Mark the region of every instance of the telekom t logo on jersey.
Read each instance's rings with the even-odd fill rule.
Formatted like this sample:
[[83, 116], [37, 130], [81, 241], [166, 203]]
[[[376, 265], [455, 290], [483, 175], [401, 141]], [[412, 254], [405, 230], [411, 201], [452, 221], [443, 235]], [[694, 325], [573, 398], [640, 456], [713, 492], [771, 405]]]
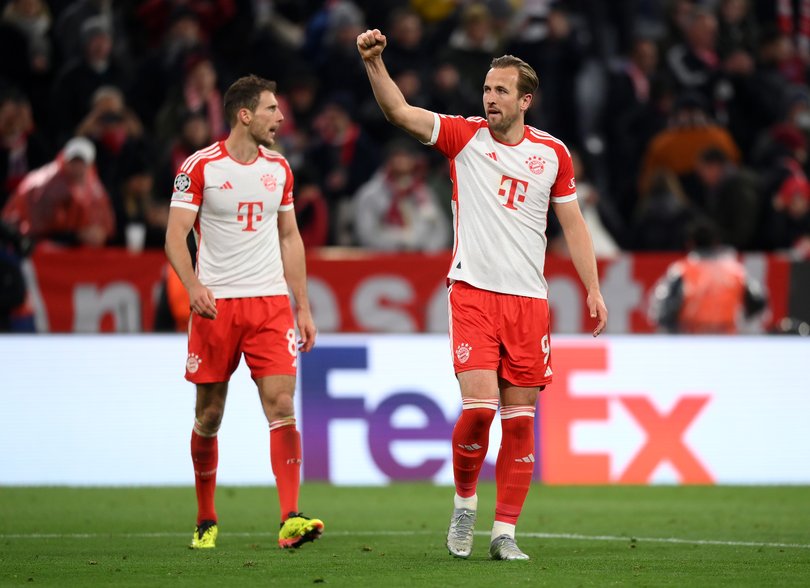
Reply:
[[506, 197], [506, 202], [502, 205], [509, 209], [515, 210], [519, 209], [514, 204], [516, 200], [521, 203], [525, 201], [526, 194], [529, 182], [505, 175], [502, 175], [500, 186], [498, 193], [499, 197]]
[[259, 201], [257, 202], [239, 202], [237, 212], [238, 210], [237, 220], [240, 222], [247, 221], [242, 231], [252, 232], [257, 231], [253, 223], [262, 221], [263, 202]]

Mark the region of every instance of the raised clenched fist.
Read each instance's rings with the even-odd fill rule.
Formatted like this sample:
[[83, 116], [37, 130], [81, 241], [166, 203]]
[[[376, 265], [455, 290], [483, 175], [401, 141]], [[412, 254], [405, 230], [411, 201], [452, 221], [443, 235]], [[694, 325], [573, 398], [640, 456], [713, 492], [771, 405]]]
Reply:
[[369, 30], [357, 36], [357, 45], [359, 53], [364, 60], [371, 59], [380, 56], [387, 43], [387, 39], [378, 28], [373, 30]]

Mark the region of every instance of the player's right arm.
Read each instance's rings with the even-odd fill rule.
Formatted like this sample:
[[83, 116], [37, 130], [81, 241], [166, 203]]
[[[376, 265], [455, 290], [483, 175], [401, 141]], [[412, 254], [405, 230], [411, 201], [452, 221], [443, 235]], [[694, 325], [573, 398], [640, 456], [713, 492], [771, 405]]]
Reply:
[[197, 211], [173, 206], [170, 209], [165, 242], [165, 252], [170, 263], [188, 292], [191, 310], [206, 318], [215, 319], [217, 312], [215, 299], [213, 293], [200, 282], [193, 268], [191, 258], [186, 240], [196, 220]]
[[427, 143], [431, 140], [434, 124], [434, 114], [427, 110], [409, 105], [403, 95], [390, 76], [382, 60], [382, 53], [387, 43], [386, 37], [377, 29], [373, 29], [360, 34], [357, 38], [357, 46], [365, 67], [376, 100], [388, 121], [409, 133], [423, 143]]

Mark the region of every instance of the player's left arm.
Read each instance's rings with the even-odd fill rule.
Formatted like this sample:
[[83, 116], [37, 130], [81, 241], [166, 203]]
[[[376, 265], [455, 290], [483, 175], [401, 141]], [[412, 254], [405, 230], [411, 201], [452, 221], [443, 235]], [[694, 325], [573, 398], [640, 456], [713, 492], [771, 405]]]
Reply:
[[294, 296], [297, 310], [297, 323], [300, 335], [300, 350], [306, 352], [311, 350], [314, 345], [317, 332], [312, 316], [307, 292], [305, 251], [302, 239], [298, 228], [294, 209], [278, 212], [278, 226], [281, 256], [285, 279]]
[[593, 337], [598, 336], [606, 327], [608, 312], [600, 290], [596, 261], [591, 236], [576, 200], [565, 202], [553, 203], [554, 210], [561, 225], [566, 242], [572, 258], [573, 263], [587, 292], [587, 304], [591, 318], [597, 318], [597, 325], [593, 331]]

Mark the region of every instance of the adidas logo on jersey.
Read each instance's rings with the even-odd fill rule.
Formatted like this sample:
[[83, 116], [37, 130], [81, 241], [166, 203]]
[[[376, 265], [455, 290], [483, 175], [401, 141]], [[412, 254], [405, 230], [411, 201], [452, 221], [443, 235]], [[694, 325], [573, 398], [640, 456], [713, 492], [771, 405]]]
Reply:
[[544, 376], [544, 377], [548, 377], [552, 376], [553, 373], [550, 367], [551, 366], [547, 366]]
[[493, 160], [496, 161], [497, 161], [497, 156], [495, 152], [488, 152], [484, 154]]
[[230, 181], [226, 181], [226, 182], [222, 184], [219, 188], [221, 190], [232, 190], [233, 188], [232, 183], [231, 185]]

